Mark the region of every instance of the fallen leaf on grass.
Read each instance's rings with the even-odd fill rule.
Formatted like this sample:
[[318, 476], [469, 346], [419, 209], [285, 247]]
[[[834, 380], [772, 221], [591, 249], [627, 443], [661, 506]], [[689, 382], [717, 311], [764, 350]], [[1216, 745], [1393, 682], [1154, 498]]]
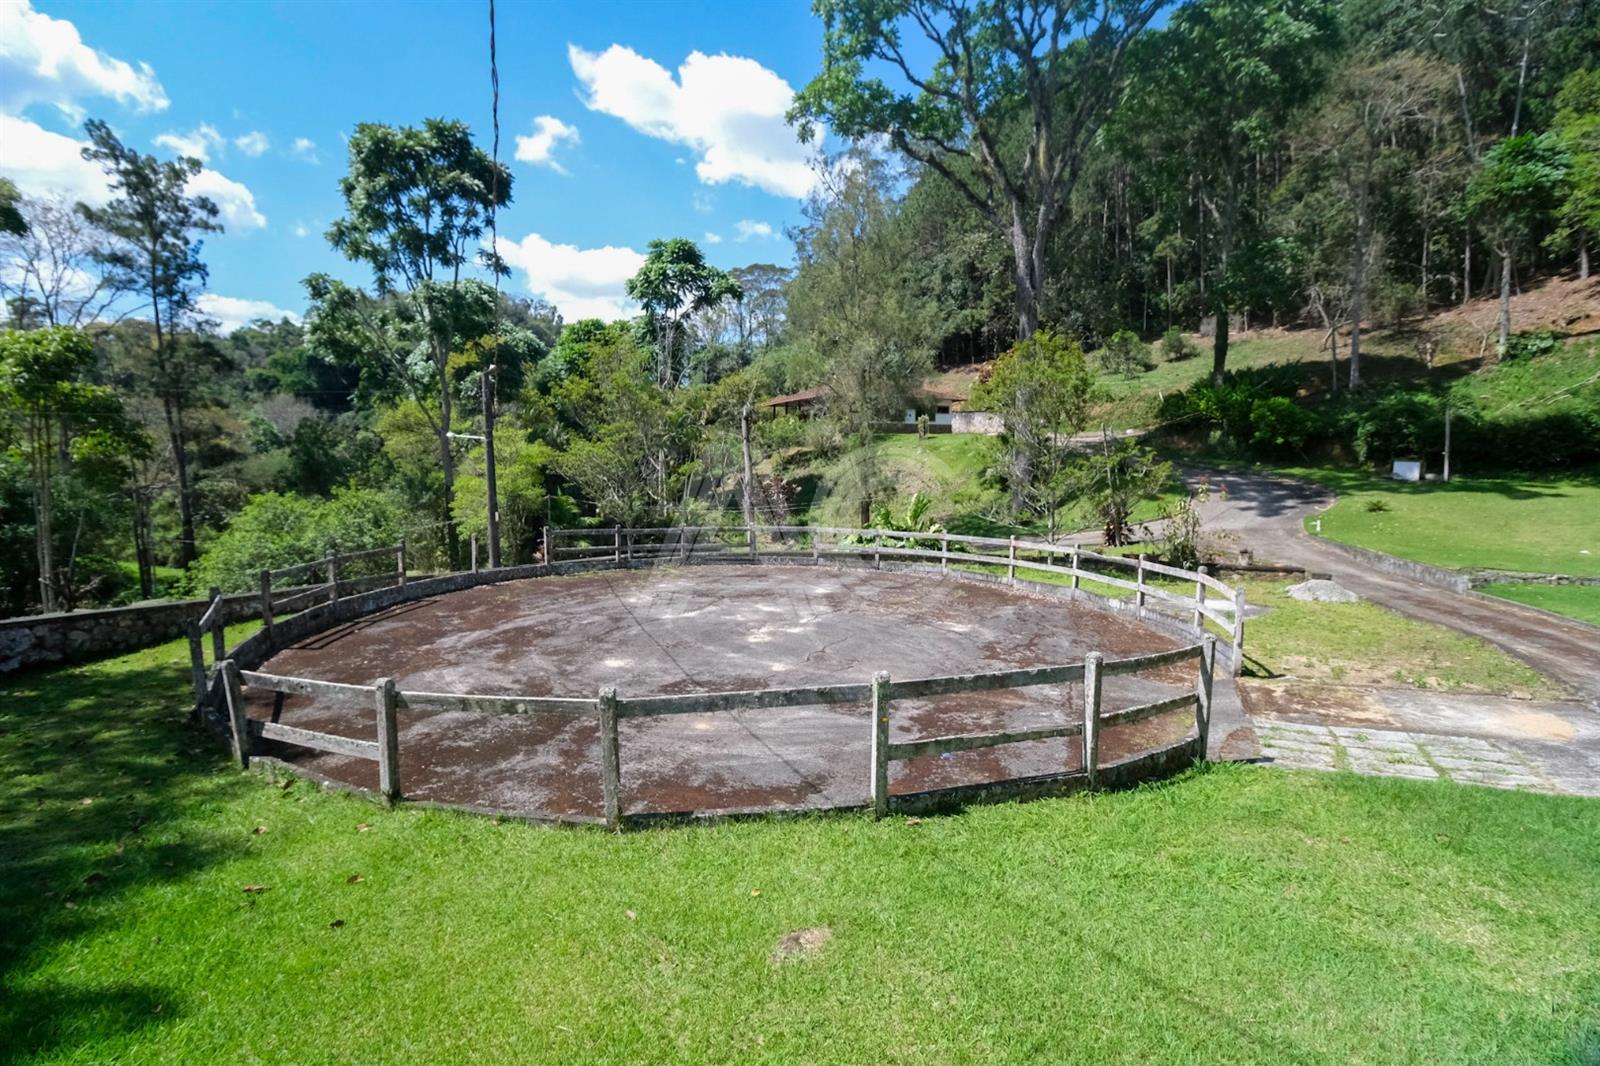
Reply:
[[752, 889], [750, 893], [751, 897], [758, 897], [762, 894], [762, 890], [758, 889]]
[[347, 884], [355, 884], [364, 881], [364, 877], [359, 874], [351, 874], [347, 879]]
[[629, 921], [636, 920], [637, 916], [636, 912], [632, 910], [627, 910], [625, 913]]
[[254, 835], [259, 835], [267, 833], [269, 828], [265, 825], [257, 825], [252, 831]]
[[358, 832], [367, 832], [370, 828], [370, 824], [362, 823], [358, 824], [356, 828]]
[[85, 806], [91, 805], [95, 800], [91, 797], [85, 797], [80, 800], [80, 804]]
[[342, 928], [346, 923], [344, 919], [335, 919], [329, 923], [329, 927], [335, 929]]
[[76, 909], [76, 903], [71, 900], [67, 900], [63, 902], [64, 909]]
[[906, 819], [905, 824], [908, 826], [919, 826], [922, 820], [916, 817], [913, 817]]
[[242, 891], [248, 894], [256, 894], [265, 891], [267, 886], [256, 884], [242, 886]]

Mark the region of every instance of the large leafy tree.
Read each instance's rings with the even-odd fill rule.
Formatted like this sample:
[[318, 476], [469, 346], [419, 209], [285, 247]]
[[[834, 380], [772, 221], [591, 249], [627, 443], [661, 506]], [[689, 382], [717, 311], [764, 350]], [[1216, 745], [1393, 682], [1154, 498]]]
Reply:
[[1579, 277], [1585, 279], [1590, 276], [1590, 250], [1600, 243], [1600, 69], [1574, 72], [1565, 82], [1557, 98], [1558, 111], [1553, 126], [1570, 158], [1566, 197], [1557, 210], [1558, 227], [1550, 241], [1558, 247], [1570, 248], [1575, 245], [1579, 255]]
[[100, 263], [114, 238], [94, 227], [72, 203], [63, 199], [24, 199], [18, 205], [26, 224], [20, 233], [0, 233], [0, 296], [4, 296], [13, 322], [20, 328], [63, 325], [80, 326], [109, 317], [125, 293], [121, 285], [129, 280], [125, 272], [104, 270]]
[[[125, 414], [113, 389], [87, 380], [95, 362], [94, 346], [88, 336], [75, 328], [57, 327], [25, 331], [7, 330], [0, 333], [0, 432], [25, 458], [33, 489], [34, 546], [41, 608], [46, 611], [73, 607], [77, 588], [73, 575], [80, 537], [67, 536], [63, 559], [58, 557], [58, 536], [54, 521], [54, 497], [60, 477], [76, 465], [114, 477], [126, 461], [149, 452], [149, 441]], [[70, 421], [74, 430], [71, 447], [62, 455], [63, 426]]]
[[1512, 257], [1530, 245], [1542, 227], [1547, 227], [1563, 200], [1571, 161], [1566, 145], [1553, 133], [1521, 134], [1501, 141], [1488, 151], [1467, 186], [1466, 205], [1469, 212], [1488, 235], [1501, 264], [1497, 353], [1503, 357], [1508, 346], [1511, 322]]
[[[1118, 95], [1127, 49], [1165, 3], [1158, 0], [815, 0], [814, 8], [825, 24], [823, 70], [797, 95], [790, 117], [809, 138], [819, 123], [848, 138], [885, 137], [901, 152], [945, 177], [1011, 245], [1019, 339], [1038, 328], [1049, 244], [1091, 145]], [[894, 73], [895, 85], [879, 75], [885, 68]]]
[[707, 263], [702, 252], [694, 242], [683, 238], [650, 241], [645, 262], [626, 285], [627, 294], [642, 306], [655, 338], [657, 383], [663, 388], [675, 388], [684, 382], [686, 362], [678, 352], [685, 337], [684, 323], [692, 317], [727, 301], [739, 301], [744, 295], [738, 282], [726, 272]]
[[1001, 415], [1004, 428], [999, 440], [1006, 462], [1013, 499], [1025, 509], [1046, 521], [1049, 540], [1055, 540], [1058, 513], [1076, 489], [1077, 454], [1072, 451], [1070, 437], [1085, 428], [1096, 393], [1095, 378], [1078, 343], [1045, 329], [1020, 342], [996, 362], [989, 377], [972, 393], [973, 404]]
[[[491, 211], [511, 202], [512, 175], [472, 142], [469, 127], [458, 121], [427, 119], [421, 127], [400, 127], [371, 123], [359, 124], [349, 141], [349, 170], [340, 183], [347, 213], [328, 230], [329, 242], [351, 260], [366, 264], [373, 272], [376, 300], [323, 278], [310, 279], [312, 297], [343, 318], [342, 331], [348, 340], [364, 334], [391, 366], [419, 362], [428, 370], [428, 388], [439, 414], [430, 414], [443, 475], [443, 513], [448, 551], [453, 560], [460, 554], [451, 504], [456, 473], [450, 438], [453, 406], [449, 360], [460, 333], [463, 275], [488, 228]], [[482, 253], [485, 265], [493, 272], [506, 273], [505, 266], [493, 251]], [[391, 296], [404, 306], [403, 313], [382, 303]], [[420, 384], [407, 382], [403, 388], [417, 396]]]
[[1135, 42], [1129, 91], [1109, 130], [1123, 152], [1137, 160], [1142, 181], [1176, 214], [1190, 202], [1199, 205], [1211, 238], [1206, 245], [1216, 326], [1213, 349], [1213, 376], [1219, 382], [1227, 364], [1230, 310], [1248, 305], [1254, 293], [1234, 264], [1234, 251], [1262, 238], [1264, 197], [1261, 158], [1279, 144], [1292, 114], [1309, 100], [1324, 79], [1325, 57], [1336, 40], [1336, 9], [1331, 0], [1271, 0], [1265, 3], [1236, 0], [1204, 0], [1176, 11], [1167, 27]]
[[211, 357], [197, 346], [179, 343], [176, 333], [194, 317], [197, 297], [207, 278], [207, 269], [200, 256], [202, 235], [222, 231], [217, 205], [207, 197], [188, 194], [186, 185], [202, 169], [199, 160], [184, 157], [164, 162], [123, 145], [107, 123], [92, 119], [84, 126], [90, 140], [82, 155], [104, 169], [114, 196], [104, 207], [82, 207], [83, 216], [112, 239], [94, 253], [113, 286], [138, 294], [148, 307], [153, 328], [150, 358], [139, 383], [158, 398], [176, 472], [181, 526], [179, 561], [185, 568], [196, 559], [195, 503], [187, 420], [199, 394], [195, 386], [203, 371], [193, 360]]

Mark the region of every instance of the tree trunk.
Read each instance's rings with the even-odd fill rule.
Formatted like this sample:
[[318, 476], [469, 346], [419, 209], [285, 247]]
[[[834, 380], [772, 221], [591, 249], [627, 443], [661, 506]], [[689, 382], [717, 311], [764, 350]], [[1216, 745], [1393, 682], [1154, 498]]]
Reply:
[[163, 397], [163, 407], [173, 453], [178, 484], [178, 498], [180, 514], [180, 535], [179, 566], [186, 568], [197, 559], [197, 549], [192, 497], [185, 436], [180, 411], [169, 394]]
[[1463, 307], [1470, 301], [1472, 288], [1471, 280], [1472, 262], [1472, 254], [1471, 234], [1469, 229], [1465, 234], [1464, 241], [1461, 299]]
[[1213, 344], [1213, 381], [1219, 385], [1223, 382], [1229, 345], [1229, 310], [1219, 299], [1216, 308], [1216, 323]]
[[1039, 323], [1039, 303], [1042, 285], [1042, 261], [1039, 253], [1042, 249], [1043, 229], [1030, 241], [1025, 231], [1019, 207], [1013, 207], [1013, 220], [1009, 235], [1013, 251], [1016, 288], [1017, 340], [1025, 340], [1038, 330]]
[[1590, 261], [1588, 244], [1585, 236], [1579, 236], [1579, 280], [1587, 280], [1590, 275]]
[[496, 468], [494, 445], [494, 366], [484, 369], [481, 379], [485, 444], [487, 509], [488, 563], [491, 569], [499, 568], [501, 564]]
[[742, 408], [740, 414], [740, 427], [743, 474], [743, 514], [745, 525], [752, 529], [754, 525], [754, 482], [751, 440], [751, 406], [748, 401]]
[[1498, 357], [1504, 358], [1507, 350], [1510, 335], [1511, 313], [1512, 266], [1508, 248], [1502, 248], [1500, 251], [1501, 261], [1500, 298], [1499, 306], [1497, 352]]
[[152, 540], [149, 525], [149, 503], [142, 492], [136, 489], [132, 494], [132, 512], [134, 543], [141, 596], [144, 600], [154, 597]]
[[47, 613], [57, 609], [58, 601], [54, 570], [52, 512], [49, 453], [54, 443], [48, 439], [48, 422], [35, 435], [32, 445], [34, 453], [34, 493], [36, 560], [39, 572], [41, 609]]

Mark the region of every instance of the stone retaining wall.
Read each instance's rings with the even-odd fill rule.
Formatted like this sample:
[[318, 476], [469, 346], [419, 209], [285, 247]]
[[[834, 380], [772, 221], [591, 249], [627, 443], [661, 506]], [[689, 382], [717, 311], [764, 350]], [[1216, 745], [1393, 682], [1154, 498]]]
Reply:
[[[184, 636], [188, 623], [199, 618], [209, 606], [209, 599], [160, 602], [126, 607], [64, 612], [0, 619], [0, 675], [34, 666], [78, 662], [113, 654], [135, 650]], [[257, 595], [247, 593], [224, 597], [223, 623], [231, 624], [259, 616]], [[302, 589], [282, 590], [283, 596], [315, 586], [306, 586]]]

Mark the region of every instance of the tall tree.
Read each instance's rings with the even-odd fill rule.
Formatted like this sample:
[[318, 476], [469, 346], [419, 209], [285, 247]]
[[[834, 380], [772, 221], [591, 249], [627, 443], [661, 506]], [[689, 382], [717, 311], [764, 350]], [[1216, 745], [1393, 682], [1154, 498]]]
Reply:
[[692, 317], [726, 301], [739, 301], [744, 292], [729, 274], [707, 263], [695, 242], [681, 238], [649, 241], [646, 261], [626, 285], [627, 294], [642, 306], [655, 338], [657, 383], [663, 388], [674, 388], [683, 383], [687, 360], [680, 359], [678, 350], [684, 337], [683, 324]]
[[[814, 0], [825, 27], [822, 71], [797, 96], [789, 117], [808, 139], [819, 123], [850, 139], [884, 136], [900, 151], [944, 176], [1011, 245], [1018, 337], [1025, 338], [1038, 328], [1049, 244], [1089, 149], [1119, 93], [1127, 49], [1165, 3], [1158, 0]], [[887, 65], [904, 84], [892, 87], [875, 69]]]
[[1350, 323], [1349, 386], [1360, 385], [1362, 321], [1368, 307], [1369, 290], [1381, 234], [1377, 209], [1385, 185], [1402, 179], [1417, 154], [1413, 146], [1434, 134], [1449, 90], [1450, 70], [1437, 62], [1420, 56], [1403, 56], [1349, 66], [1337, 73], [1321, 107], [1304, 132], [1301, 150], [1314, 165], [1319, 166], [1338, 193], [1339, 208], [1348, 214], [1350, 234], [1348, 303]]
[[80, 326], [106, 317], [127, 291], [121, 285], [128, 280], [123, 272], [102, 270], [101, 262], [113, 237], [96, 229], [73, 204], [62, 200], [24, 198], [18, 205], [26, 224], [21, 233], [0, 235], [0, 296], [5, 297], [13, 322], [20, 328], [63, 325]]
[[1511, 330], [1512, 259], [1515, 254], [1529, 246], [1541, 227], [1548, 226], [1563, 198], [1571, 159], [1561, 139], [1553, 133], [1521, 134], [1502, 141], [1489, 150], [1468, 185], [1466, 203], [1469, 212], [1488, 235], [1501, 264], [1497, 354], [1505, 356]]
[[82, 207], [84, 217], [112, 237], [110, 244], [94, 253], [114, 285], [139, 294], [149, 307], [153, 327], [151, 357], [146, 385], [159, 397], [176, 470], [181, 527], [179, 561], [185, 568], [196, 559], [195, 508], [186, 418], [194, 403], [195, 368], [187, 361], [195, 346], [177, 344], [175, 334], [194, 315], [196, 298], [207, 278], [207, 269], [200, 256], [202, 234], [222, 231], [217, 205], [207, 197], [187, 195], [187, 182], [201, 170], [200, 160], [184, 157], [166, 163], [124, 146], [105, 121], [91, 120], [84, 126], [90, 142], [83, 150], [84, 159], [102, 165], [115, 197], [102, 208]]
[[1558, 227], [1551, 242], [1561, 248], [1577, 248], [1579, 267], [1579, 278], [1589, 278], [1591, 249], [1600, 244], [1600, 69], [1574, 72], [1565, 82], [1557, 98], [1558, 111], [1552, 129], [1561, 139], [1570, 159], [1566, 197], [1557, 210]]
[[1138, 162], [1140, 175], [1167, 203], [1198, 202], [1209, 230], [1210, 289], [1216, 321], [1213, 349], [1213, 379], [1220, 381], [1226, 367], [1231, 313], [1249, 293], [1230, 272], [1234, 251], [1262, 235], [1262, 158], [1282, 141], [1292, 115], [1307, 102], [1324, 80], [1325, 56], [1336, 41], [1336, 9], [1332, 0], [1203, 0], [1176, 11], [1167, 27], [1135, 42], [1129, 90], [1109, 131]]
[[[58, 561], [53, 506], [58, 478], [76, 458], [110, 460], [147, 451], [148, 441], [126, 417], [113, 389], [86, 381], [95, 361], [94, 346], [83, 332], [65, 326], [25, 331], [0, 331], [0, 417], [5, 421], [4, 436], [13, 439], [25, 456], [33, 489], [34, 538], [40, 605], [45, 612], [72, 607], [76, 590], [72, 575], [78, 538], [71, 537], [64, 566]], [[74, 447], [66, 457], [60, 454], [61, 424], [70, 418], [75, 425]]]
[[[512, 173], [472, 143], [469, 127], [458, 121], [428, 118], [420, 128], [360, 123], [349, 140], [349, 170], [340, 183], [347, 215], [333, 223], [327, 234], [330, 243], [352, 261], [364, 263], [372, 270], [378, 298], [393, 294], [406, 303], [419, 332], [420, 354], [430, 369], [439, 415], [433, 421], [444, 481], [443, 519], [450, 559], [459, 557], [459, 542], [451, 505], [456, 470], [450, 439], [453, 406], [449, 376], [450, 355], [456, 338], [462, 276], [488, 227], [490, 210], [511, 203]], [[484, 263], [492, 272], [505, 273], [507, 268], [493, 250], [482, 253]]]

